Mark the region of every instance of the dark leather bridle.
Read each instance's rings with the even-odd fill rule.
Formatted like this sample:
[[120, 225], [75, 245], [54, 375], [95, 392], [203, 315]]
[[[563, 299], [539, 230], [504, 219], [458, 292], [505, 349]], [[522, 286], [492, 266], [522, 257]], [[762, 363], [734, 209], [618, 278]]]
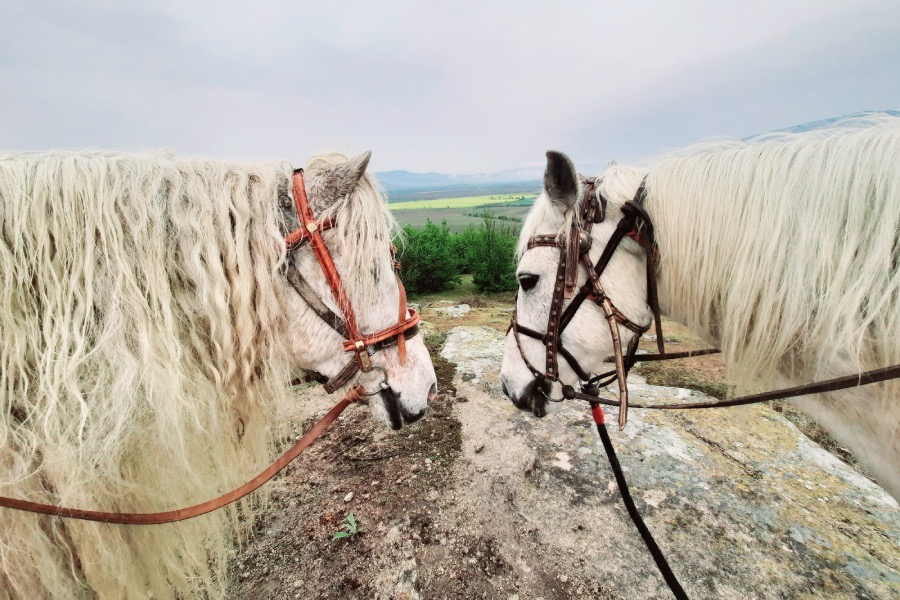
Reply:
[[[521, 356], [526, 366], [536, 379], [549, 382], [559, 381], [558, 356], [562, 356], [587, 388], [598, 388], [618, 379], [619, 395], [619, 427], [623, 429], [627, 421], [628, 396], [627, 375], [633, 364], [641, 335], [649, 329], [650, 324], [642, 325], [631, 320], [618, 309], [603, 288], [600, 278], [622, 240], [627, 236], [635, 240], [647, 254], [647, 274], [648, 302], [654, 315], [659, 353], [665, 354], [657, 296], [655, 275], [658, 257], [652, 223], [643, 205], [646, 194], [644, 181], [639, 187], [633, 200], [626, 202], [621, 209], [623, 215], [596, 264], [592, 263], [589, 256], [592, 240], [591, 231], [594, 224], [603, 222], [606, 216], [607, 201], [599, 191], [596, 178], [582, 179], [583, 191], [579, 212], [566, 237], [561, 239], [559, 235], [537, 235], [529, 238], [527, 249], [542, 246], [560, 248], [560, 258], [554, 283], [546, 333], [541, 333], [522, 325], [517, 321], [515, 309], [510, 324]], [[593, 377], [581, 367], [577, 360], [562, 344], [562, 334], [585, 299], [595, 303], [602, 309], [608, 323], [613, 343], [615, 370]], [[545, 347], [546, 365], [544, 372], [539, 371], [527, 358], [521, 344], [520, 334], [542, 341]], [[575, 294], [579, 264], [583, 265], [587, 273], [587, 282]], [[634, 333], [623, 353], [619, 324]], [[563, 310], [565, 299], [572, 300]]]
[[328, 308], [302, 276], [292, 261], [288, 261], [287, 278], [291, 285], [317, 315], [323, 321], [345, 339], [344, 350], [355, 354], [341, 370], [324, 384], [324, 388], [329, 394], [344, 386], [359, 372], [368, 372], [374, 369], [382, 370], [385, 378], [383, 384], [387, 384], [387, 374], [379, 367], [372, 365], [371, 356], [386, 347], [397, 345], [401, 364], [405, 364], [406, 351], [405, 341], [418, 333], [419, 313], [407, 307], [405, 289], [398, 274], [399, 264], [395, 262], [395, 274], [400, 294], [398, 324], [372, 334], [361, 334], [358, 328], [354, 311], [344, 289], [330, 253], [320, 234], [336, 225], [333, 220], [316, 221], [308, 201], [302, 169], [296, 169], [293, 174], [293, 193], [297, 214], [301, 227], [288, 234], [285, 239], [288, 251], [293, 251], [309, 243], [328, 282], [333, 296], [342, 314], [343, 318]]

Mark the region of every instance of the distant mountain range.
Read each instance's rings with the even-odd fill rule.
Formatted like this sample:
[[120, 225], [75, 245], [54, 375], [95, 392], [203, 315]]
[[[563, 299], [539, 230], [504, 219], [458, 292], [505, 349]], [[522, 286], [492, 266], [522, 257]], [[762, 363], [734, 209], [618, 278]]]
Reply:
[[[375, 173], [378, 179], [387, 192], [392, 202], [399, 202], [416, 199], [463, 197], [494, 194], [539, 192], [542, 186], [543, 167], [506, 170], [488, 174], [484, 173], [464, 175], [454, 175], [434, 172], [418, 173], [401, 170], [388, 171]], [[784, 132], [797, 133], [828, 127], [846, 119], [851, 124], [865, 125], [868, 119], [883, 115], [900, 116], [900, 110], [866, 111], [814, 121], [778, 130], [772, 133]]]
[[454, 175], [433, 172], [417, 173], [401, 170], [381, 172], [375, 173], [378, 180], [388, 193], [392, 202], [420, 199], [476, 196], [481, 195], [537, 192], [542, 188], [543, 169], [516, 169], [487, 174]]

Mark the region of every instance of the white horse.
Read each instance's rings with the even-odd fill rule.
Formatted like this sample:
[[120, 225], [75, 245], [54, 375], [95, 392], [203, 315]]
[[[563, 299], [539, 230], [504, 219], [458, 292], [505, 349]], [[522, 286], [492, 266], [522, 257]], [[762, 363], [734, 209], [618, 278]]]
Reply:
[[[749, 141], [699, 145], [658, 162], [648, 170], [609, 165], [598, 177], [597, 192], [609, 201], [606, 220], [593, 226], [590, 258], [595, 264], [622, 215], [620, 207], [634, 196], [643, 179], [647, 190], [645, 206], [655, 226], [659, 252], [659, 301], [663, 311], [722, 349], [732, 378], [740, 388], [794, 385], [900, 364], [900, 118], [880, 117], [865, 123], [846, 122], [828, 130], [766, 136]], [[895, 381], [793, 400], [845, 445], [893, 496], [900, 499], [900, 382]], [[545, 188], [524, 224], [520, 239], [518, 321], [527, 328], [545, 332], [559, 253], [555, 247], [525, 247], [531, 235], [565, 234], [578, 209], [583, 188], [569, 159], [558, 153], [549, 153]], [[647, 300], [645, 252], [626, 236], [600, 279], [611, 300], [630, 320], [646, 326], [653, 319]], [[604, 358], [612, 354], [611, 336], [601, 309], [590, 301], [581, 306], [560, 340], [587, 372], [609, 371]], [[527, 368], [510, 331], [501, 375], [504, 389], [517, 406], [544, 414], [538, 381]], [[522, 336], [522, 349], [531, 365], [544, 366], [544, 348], [539, 340]], [[579, 378], [564, 360], [559, 361], [560, 380], [573, 386]], [[636, 334], [619, 326], [624, 345]], [[561, 395], [556, 382], [550, 396]]]
[[[180, 160], [163, 153], [137, 156], [92, 151], [0, 156], [0, 495], [51, 504], [114, 512], [155, 512], [196, 504], [242, 484], [269, 463], [282, 428], [272, 420], [278, 405], [292, 400], [288, 384], [294, 367], [334, 376], [348, 360], [341, 336], [322, 321], [286, 278], [291, 262], [331, 311], [342, 314], [308, 245], [289, 253], [283, 236], [298, 226], [286, 164], [238, 165], [206, 160]], [[223, 595], [227, 560], [265, 498], [259, 493], [233, 507], [178, 524], [132, 527], [61, 519], [0, 509], [0, 598], [124, 598]], [[391, 239], [397, 227], [382, 195], [366, 171], [369, 153], [351, 160], [335, 155], [316, 157], [307, 164], [307, 186], [314, 215], [321, 221], [334, 217], [335, 227], [323, 233], [363, 334], [381, 330], [398, 322], [399, 286], [394, 278]], [[396, 347], [383, 349], [371, 361], [387, 371], [394, 400], [407, 421], [419, 419], [436, 390], [435, 372], [420, 336], [407, 340], [405, 365], [401, 367]], [[377, 389], [382, 374], [376, 370], [348, 382]], [[372, 410], [388, 423], [388, 411], [376, 400]]]

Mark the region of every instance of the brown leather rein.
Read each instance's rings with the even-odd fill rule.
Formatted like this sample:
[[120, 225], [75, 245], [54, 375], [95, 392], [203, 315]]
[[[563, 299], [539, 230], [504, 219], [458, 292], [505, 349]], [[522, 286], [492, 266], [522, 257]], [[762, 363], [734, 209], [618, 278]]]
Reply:
[[97, 511], [63, 507], [27, 501], [4, 497], [0, 497], [0, 506], [24, 511], [68, 518], [107, 523], [131, 525], [152, 525], [170, 523], [190, 519], [219, 509], [240, 499], [258, 489], [283, 469], [321, 436], [331, 424], [351, 403], [360, 401], [363, 397], [362, 388], [353, 388], [320, 420], [298, 441], [271, 465], [253, 479], [240, 487], [216, 498], [190, 507], [154, 513], [125, 513]]
[[[561, 240], [555, 235], [537, 235], [528, 240], [528, 248], [547, 246], [560, 248], [560, 258], [546, 333], [537, 332], [518, 323], [514, 309], [510, 326], [523, 361], [535, 378], [544, 381], [558, 381], [558, 354], [562, 355], [583, 383], [580, 393], [570, 385], [562, 385], [563, 398], [546, 398], [551, 401], [574, 399], [619, 407], [618, 429], [623, 429], [627, 421], [628, 399], [627, 374], [636, 362], [678, 359], [718, 353], [718, 348], [674, 353], [665, 352], [657, 292], [656, 275], [659, 255], [655, 240], [653, 224], [643, 205], [646, 197], [645, 182], [641, 182], [633, 200], [626, 202], [622, 209], [623, 216], [596, 264], [591, 263], [589, 256], [592, 224], [604, 221], [606, 201], [596, 188], [596, 179], [581, 179], [584, 189], [579, 219], [574, 221], [566, 239]], [[647, 277], [648, 303], [654, 316], [658, 354], [636, 355], [640, 338], [651, 326], [634, 323], [618, 310], [598, 280], [621, 241], [627, 236], [635, 240], [645, 251], [647, 258]], [[604, 312], [612, 338], [615, 369], [595, 376], [585, 372], [573, 355], [563, 347], [561, 338], [564, 330], [584, 300], [589, 300], [599, 305]], [[686, 409], [737, 406], [816, 393], [835, 391], [900, 378], [900, 364], [828, 380], [719, 401], [667, 404], [630, 403], [637, 408], [664, 409]], [[543, 373], [528, 361], [521, 344], [520, 334], [539, 340], [545, 345], [547, 371]], [[619, 401], [599, 399], [600, 388], [618, 381]], [[578, 293], [574, 294], [579, 261], [585, 268], [589, 277]], [[619, 324], [633, 332], [633, 336], [624, 353], [618, 328]], [[573, 300], [563, 309], [564, 300], [569, 298]]]
[[[367, 372], [377, 368], [384, 373], [383, 390], [387, 385], [387, 375], [383, 368], [372, 365], [369, 347], [374, 352], [393, 343], [398, 345], [401, 365], [405, 363], [405, 339], [416, 334], [419, 316], [413, 309], [407, 309], [405, 291], [398, 274], [397, 278], [400, 294], [398, 324], [373, 334], [364, 335], [359, 332], [352, 307], [347, 297], [330, 253], [320, 233], [335, 226], [335, 221], [317, 222], [314, 218], [307, 198], [302, 168], [293, 173], [293, 195], [301, 227], [288, 234], [285, 239], [289, 252], [309, 242], [325, 275], [335, 299], [343, 314], [343, 320], [329, 311], [300, 276], [289, 260], [288, 279], [319, 316], [348, 340], [343, 343], [345, 352], [354, 352], [356, 356], [341, 372], [326, 383], [325, 389], [330, 393], [343, 386], [359, 371]], [[372, 395], [360, 387], [352, 387], [336, 405], [287, 451], [255, 478], [238, 488], [211, 500], [185, 508], [153, 513], [129, 513], [109, 512], [63, 507], [0, 496], [0, 507], [60, 517], [116, 524], [137, 525], [151, 525], [177, 522], [203, 515], [235, 502], [261, 487], [316, 441], [351, 403], [364, 401], [365, 396]]]

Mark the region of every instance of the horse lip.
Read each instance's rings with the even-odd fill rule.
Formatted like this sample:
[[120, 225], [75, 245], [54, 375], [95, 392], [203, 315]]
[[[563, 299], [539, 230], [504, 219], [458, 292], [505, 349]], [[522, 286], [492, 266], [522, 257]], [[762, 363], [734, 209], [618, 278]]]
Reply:
[[388, 414], [390, 422], [390, 427], [394, 430], [400, 430], [402, 427], [401, 409], [398, 402], [398, 398], [396, 392], [390, 387], [382, 389], [379, 395]]
[[547, 413], [546, 407], [547, 403], [547, 397], [543, 392], [540, 385], [535, 389], [532, 395], [532, 411], [533, 415], [539, 418], [543, 418]]

